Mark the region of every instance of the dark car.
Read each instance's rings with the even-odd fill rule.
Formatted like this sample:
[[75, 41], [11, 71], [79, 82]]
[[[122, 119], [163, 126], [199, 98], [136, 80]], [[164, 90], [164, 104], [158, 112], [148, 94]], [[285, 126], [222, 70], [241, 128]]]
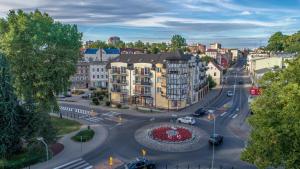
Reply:
[[197, 110], [193, 113], [193, 116], [198, 117], [206, 115], [206, 110], [205, 110], [202, 108], [201, 108]]
[[242, 84], [243, 84], [243, 81], [240, 81], [237, 83]]
[[156, 167], [156, 165], [148, 160], [144, 158], [138, 158], [138, 159], [129, 163], [125, 165], [125, 169], [155, 169]]
[[209, 139], [209, 143], [212, 145], [218, 145], [223, 143], [223, 136], [222, 136], [218, 134], [215, 134], [211, 135]]

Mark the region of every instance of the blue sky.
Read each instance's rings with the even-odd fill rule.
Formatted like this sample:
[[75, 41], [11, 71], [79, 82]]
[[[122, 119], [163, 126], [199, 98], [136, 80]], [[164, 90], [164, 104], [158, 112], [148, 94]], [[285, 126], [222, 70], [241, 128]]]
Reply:
[[83, 40], [107, 40], [109, 36], [120, 36], [125, 42], [140, 40], [152, 42], [157, 42], [168, 41], [173, 34], [181, 34], [186, 38], [188, 43], [195, 43], [197, 42], [207, 44], [213, 42], [221, 42], [224, 47], [248, 47], [252, 48], [260, 45], [264, 45], [271, 34], [277, 31], [281, 31], [286, 34], [290, 34], [300, 30], [300, 0], [75, 0], [23, 0], [0, 0], [0, 17], [5, 17], [9, 9], [22, 9], [26, 11], [31, 11], [37, 8], [48, 13], [57, 20], [66, 23], [77, 24], [79, 28], [84, 34]]

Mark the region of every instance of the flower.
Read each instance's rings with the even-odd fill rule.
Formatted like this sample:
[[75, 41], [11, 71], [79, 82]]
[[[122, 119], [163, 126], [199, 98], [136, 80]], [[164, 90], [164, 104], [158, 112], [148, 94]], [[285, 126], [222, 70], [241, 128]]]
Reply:
[[188, 129], [181, 127], [158, 127], [160, 128], [156, 128], [151, 131], [151, 135], [154, 140], [162, 141], [173, 142], [180, 142], [185, 141], [192, 138], [192, 134]]

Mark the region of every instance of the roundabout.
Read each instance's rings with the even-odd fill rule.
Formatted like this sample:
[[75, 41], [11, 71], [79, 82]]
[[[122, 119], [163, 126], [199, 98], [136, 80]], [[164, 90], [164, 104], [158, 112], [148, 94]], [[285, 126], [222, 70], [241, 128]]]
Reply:
[[197, 127], [192, 126], [188, 125], [173, 123], [156, 123], [154, 124], [147, 125], [139, 129], [135, 133], [135, 140], [142, 145], [148, 148], [160, 151], [167, 152], [183, 152], [194, 151], [199, 149], [207, 144], [208, 134], [203, 130]]

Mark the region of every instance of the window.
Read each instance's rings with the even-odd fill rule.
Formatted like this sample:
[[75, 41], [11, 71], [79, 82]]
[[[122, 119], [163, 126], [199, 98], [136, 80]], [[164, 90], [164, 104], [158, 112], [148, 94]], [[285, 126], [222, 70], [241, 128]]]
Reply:
[[159, 67], [157, 67], [156, 70], [157, 72], [161, 72], [161, 68]]
[[83, 73], [83, 70], [81, 70], [81, 73]]
[[216, 76], [216, 72], [214, 72], [214, 76]]
[[92, 68], [92, 72], [95, 72], [95, 70], [96, 69]]
[[98, 74], [97, 76], [98, 80], [100, 76]]
[[108, 78], [108, 75], [106, 75], [106, 78]]
[[157, 87], [157, 93], [161, 92], [161, 88], [159, 87]]
[[97, 72], [99, 72], [99, 68], [97, 68]]
[[102, 80], [104, 77], [102, 74], [101, 76]]
[[102, 68], [101, 67], [101, 71], [104, 72], [104, 69]]
[[93, 75], [93, 78], [95, 78], [95, 75]]
[[160, 83], [161, 82], [161, 78], [159, 76], [157, 79], [157, 83]]

